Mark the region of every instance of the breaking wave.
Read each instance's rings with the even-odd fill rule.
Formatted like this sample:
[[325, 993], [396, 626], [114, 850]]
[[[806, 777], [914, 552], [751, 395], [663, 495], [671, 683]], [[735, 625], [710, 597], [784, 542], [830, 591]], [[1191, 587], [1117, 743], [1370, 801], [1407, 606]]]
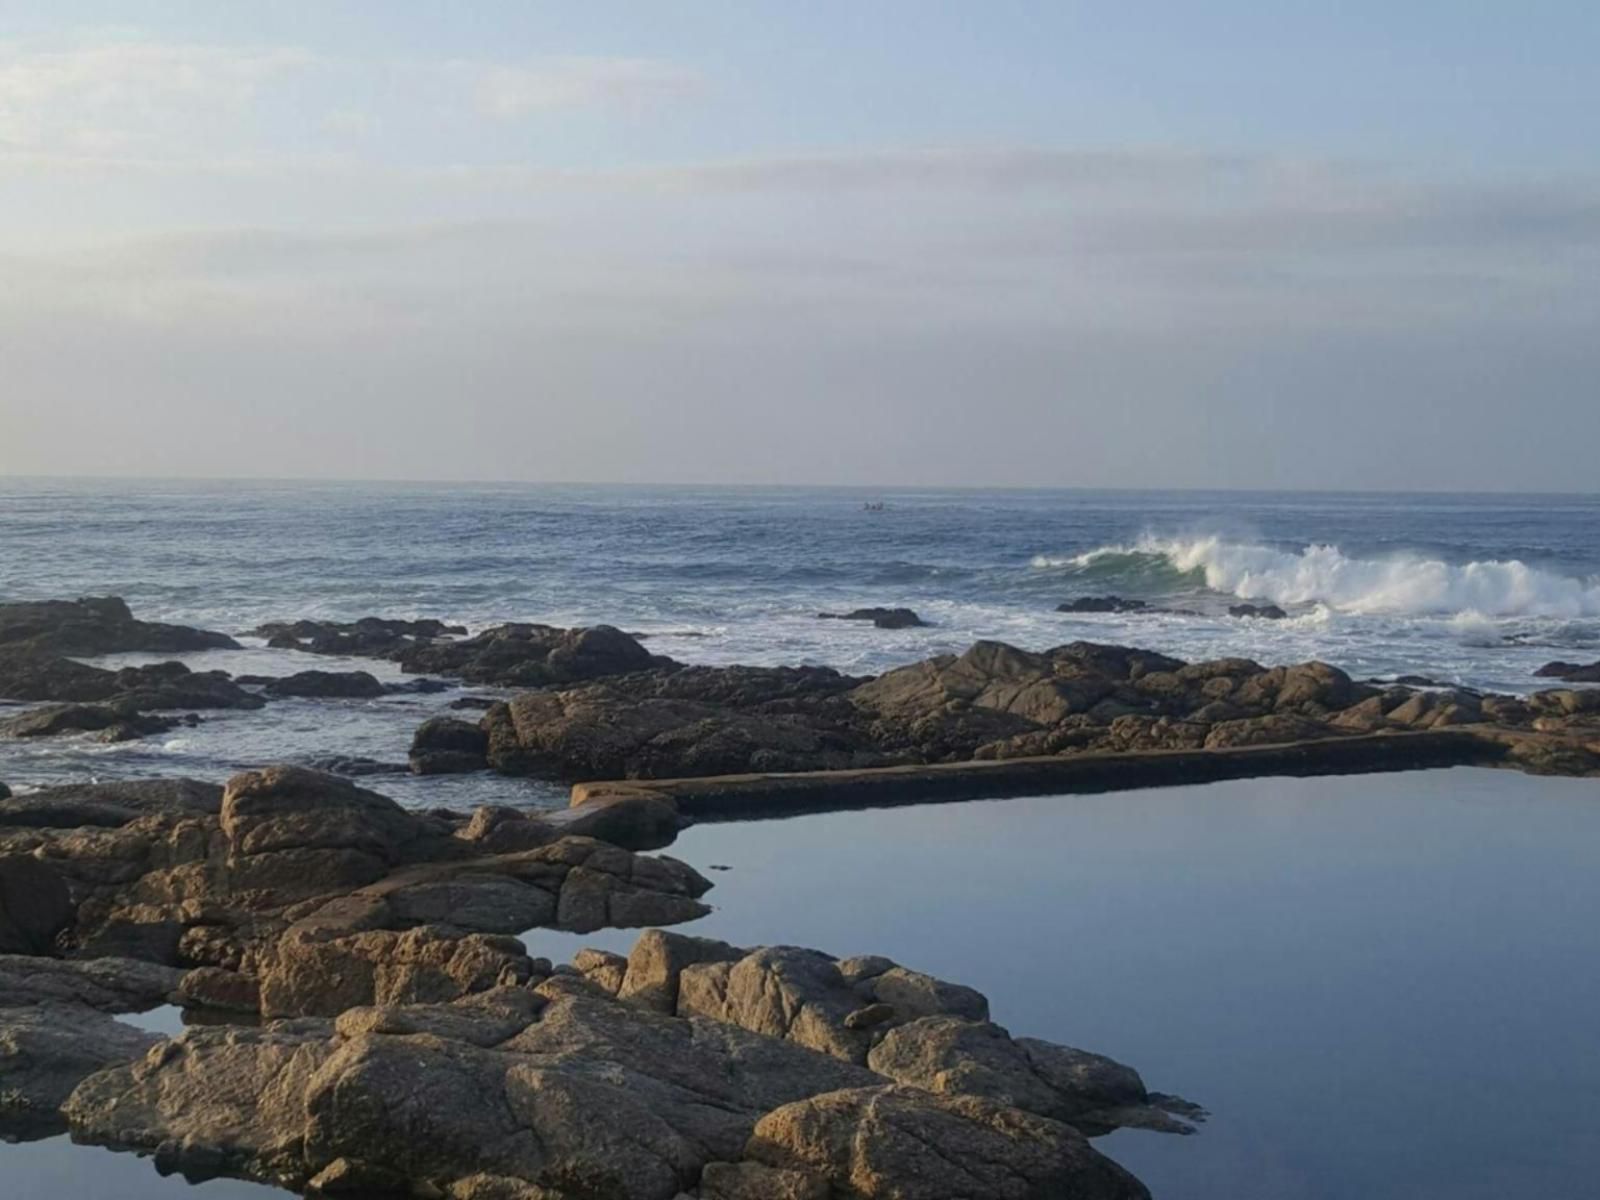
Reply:
[[1569, 619], [1600, 616], [1600, 577], [1579, 579], [1536, 568], [1517, 560], [1456, 563], [1407, 554], [1371, 559], [1347, 557], [1337, 545], [1311, 544], [1296, 552], [1209, 536], [1189, 539], [1145, 537], [1131, 545], [1108, 546], [1071, 557], [1037, 556], [1034, 567], [1071, 569], [1075, 575], [1108, 587], [1119, 582], [1132, 587], [1203, 585], [1209, 590], [1248, 600], [1267, 600], [1283, 605], [1320, 604], [1340, 613], [1433, 616], [1473, 614], [1489, 618], [1538, 617]]

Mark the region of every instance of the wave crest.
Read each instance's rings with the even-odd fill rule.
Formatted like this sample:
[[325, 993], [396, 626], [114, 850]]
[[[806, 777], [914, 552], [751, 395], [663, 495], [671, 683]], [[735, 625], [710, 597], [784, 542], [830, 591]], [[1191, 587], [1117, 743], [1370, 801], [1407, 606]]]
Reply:
[[1104, 581], [1131, 576], [1148, 579], [1162, 569], [1179, 578], [1202, 583], [1210, 590], [1248, 600], [1268, 600], [1282, 605], [1323, 604], [1333, 611], [1361, 615], [1410, 615], [1473, 614], [1487, 618], [1538, 617], [1569, 619], [1600, 616], [1600, 577], [1579, 579], [1532, 567], [1518, 560], [1492, 560], [1453, 564], [1437, 559], [1402, 554], [1379, 559], [1348, 558], [1335, 544], [1311, 544], [1296, 553], [1258, 544], [1231, 542], [1215, 536], [1181, 539], [1146, 536], [1134, 544], [1106, 546], [1071, 557], [1036, 556], [1034, 567], [1063, 568]]

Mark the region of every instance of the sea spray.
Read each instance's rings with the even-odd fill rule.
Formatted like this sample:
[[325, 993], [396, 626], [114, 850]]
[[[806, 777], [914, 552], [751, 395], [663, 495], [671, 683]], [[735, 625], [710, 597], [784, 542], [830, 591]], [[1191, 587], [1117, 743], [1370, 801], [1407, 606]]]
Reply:
[[1478, 620], [1521, 617], [1571, 619], [1600, 616], [1600, 577], [1576, 578], [1534, 567], [1518, 560], [1486, 560], [1456, 564], [1409, 553], [1370, 559], [1347, 556], [1337, 545], [1312, 543], [1296, 551], [1255, 543], [1229, 541], [1215, 536], [1180, 539], [1148, 535], [1129, 545], [1110, 545], [1069, 557], [1035, 556], [1033, 565], [1042, 568], [1064, 568], [1093, 578], [1101, 587], [1125, 578], [1131, 586], [1146, 582], [1166, 571], [1174, 584], [1185, 582], [1242, 599], [1290, 605], [1321, 604], [1336, 612], [1356, 615], [1439, 616], [1473, 614]]

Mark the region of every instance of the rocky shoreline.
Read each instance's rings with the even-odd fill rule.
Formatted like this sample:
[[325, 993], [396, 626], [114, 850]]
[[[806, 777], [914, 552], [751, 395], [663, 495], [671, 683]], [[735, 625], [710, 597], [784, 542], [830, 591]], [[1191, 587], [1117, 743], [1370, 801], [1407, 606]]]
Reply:
[[[178, 661], [109, 671], [75, 659], [122, 652], [181, 653], [238, 645], [229, 635], [138, 621], [118, 599], [0, 605], [0, 697], [33, 705], [0, 723], [0, 736], [41, 737], [79, 729], [132, 738], [208, 709], [254, 711], [289, 696], [334, 704], [435, 687], [434, 676], [515, 692], [474, 699], [478, 720], [436, 715], [415, 731], [409, 765], [419, 776], [486, 769], [574, 784], [570, 808], [407, 809], [340, 776], [286, 764], [239, 773], [224, 786], [176, 778], [0, 791], [0, 1137], [35, 1138], [70, 1130], [76, 1140], [154, 1155], [161, 1170], [251, 1178], [308, 1193], [466, 1200], [956, 1200], [1143, 1197], [1146, 1190], [1087, 1140], [1121, 1127], [1187, 1132], [1201, 1110], [1148, 1089], [1133, 1069], [1086, 1051], [1014, 1036], [992, 1022], [982, 993], [879, 958], [844, 959], [793, 946], [737, 947], [662, 929], [704, 916], [710, 880], [661, 851], [688, 820], [756, 817], [818, 808], [1171, 784], [1255, 775], [1397, 770], [1471, 762], [1561, 775], [1600, 775], [1600, 689], [1560, 688], [1517, 697], [1414, 684], [1360, 682], [1325, 662], [1269, 667], [1238, 657], [1195, 664], [1143, 650], [1079, 642], [1035, 653], [991, 641], [864, 679], [817, 667], [692, 667], [655, 654], [619, 629], [510, 624], [472, 635], [438, 621], [292, 622], [254, 631], [286, 650], [394, 661], [414, 681], [386, 685], [367, 672], [309, 670], [271, 679], [192, 671]], [[517, 934], [535, 930], [645, 929], [629, 956], [583, 950], [567, 965], [532, 957]], [[114, 1019], [159, 1004], [179, 1004], [212, 1022], [163, 1040]], [[842, 618], [904, 625], [898, 610], [863, 609]]]
[[[1011, 1035], [991, 1021], [983, 995], [880, 958], [839, 959], [795, 946], [744, 948], [649, 927], [627, 957], [586, 950], [562, 966], [531, 957], [515, 933], [542, 927], [578, 931], [677, 924], [703, 915], [710, 882], [680, 861], [643, 850], [672, 841], [680, 821], [673, 802], [654, 796], [600, 796], [558, 813], [505, 810], [415, 813], [333, 776], [282, 766], [238, 775], [224, 788], [180, 780], [51, 789], [0, 801], [0, 1133], [15, 1140], [70, 1130], [76, 1140], [155, 1155], [157, 1167], [200, 1179], [225, 1173], [319, 1194], [535, 1200], [754, 1200], [758, 1197], [1144, 1197], [1144, 1188], [1089, 1145], [1088, 1138], [1127, 1126], [1182, 1133], [1202, 1114], [1192, 1104], [1150, 1092], [1133, 1069], [1089, 1052]], [[157, 1039], [113, 1018], [165, 1002], [211, 1014], [177, 1039]]]

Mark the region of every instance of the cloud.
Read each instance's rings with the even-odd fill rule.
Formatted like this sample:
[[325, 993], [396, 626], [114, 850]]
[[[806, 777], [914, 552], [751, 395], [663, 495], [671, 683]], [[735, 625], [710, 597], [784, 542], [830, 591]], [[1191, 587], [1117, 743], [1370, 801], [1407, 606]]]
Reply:
[[692, 96], [704, 90], [705, 80], [699, 74], [672, 63], [654, 59], [592, 56], [552, 57], [518, 65], [457, 62], [449, 68], [468, 80], [478, 111], [498, 119], [511, 119], [553, 110], [600, 106], [642, 109]]
[[406, 150], [421, 161], [465, 139], [472, 125], [502, 125], [562, 110], [641, 111], [695, 94], [705, 86], [699, 74], [670, 62], [637, 57], [567, 56], [517, 62], [339, 57], [288, 46], [255, 47], [164, 42], [131, 35], [90, 34], [67, 39], [0, 41], [0, 165], [37, 169], [61, 168], [238, 170], [258, 164], [316, 166], [329, 146], [349, 147], [390, 127], [425, 135], [411, 138]]
[[169, 138], [192, 141], [196, 134], [216, 133], [246, 111], [264, 88], [311, 67], [318, 59], [306, 51], [290, 48], [253, 49], [132, 41], [107, 41], [53, 48], [13, 41], [0, 43], [0, 145], [10, 150], [101, 156], [166, 150]]

